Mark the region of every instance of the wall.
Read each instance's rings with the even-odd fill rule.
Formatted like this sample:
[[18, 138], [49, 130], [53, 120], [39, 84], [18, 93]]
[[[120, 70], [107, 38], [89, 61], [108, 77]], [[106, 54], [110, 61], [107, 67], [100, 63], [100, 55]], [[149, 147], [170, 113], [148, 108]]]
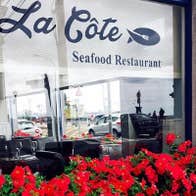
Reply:
[[193, 48], [192, 55], [192, 87], [193, 94], [192, 97], [193, 104], [192, 111], [192, 135], [193, 145], [196, 146], [196, 0], [192, 0], [192, 32], [192, 45], [193, 43], [192, 50]]

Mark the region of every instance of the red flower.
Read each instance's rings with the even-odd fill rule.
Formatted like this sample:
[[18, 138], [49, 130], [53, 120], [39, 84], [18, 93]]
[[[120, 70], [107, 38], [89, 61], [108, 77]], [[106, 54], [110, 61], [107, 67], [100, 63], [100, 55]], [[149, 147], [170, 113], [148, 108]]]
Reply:
[[145, 196], [145, 194], [143, 193], [137, 193], [136, 196]]
[[185, 144], [183, 143], [178, 146], [178, 151], [182, 153], [185, 153], [187, 148]]
[[166, 191], [162, 194], [160, 195], [163, 196], [181, 196], [178, 194], [173, 194], [167, 190], [168, 191]]
[[187, 150], [191, 145], [192, 144], [191, 141], [189, 141], [189, 140], [184, 142], [178, 146], [178, 151], [182, 153], [185, 153]]
[[169, 168], [169, 171], [173, 179], [177, 181], [177, 180], [181, 180], [185, 178], [185, 174], [186, 174], [184, 170], [179, 166], [178, 165], [174, 165], [174, 166]]
[[17, 179], [16, 180], [22, 178], [24, 178], [25, 172], [24, 168], [20, 166], [16, 166], [14, 170], [12, 171], [11, 175], [12, 179], [15, 179], [13, 180]]
[[145, 169], [145, 173], [149, 182], [152, 184], [156, 183], [157, 181], [158, 183], [158, 177], [155, 171], [152, 167], [153, 166], [149, 166]]
[[77, 169], [83, 171], [85, 171], [86, 170], [88, 165], [85, 160], [81, 160], [80, 164], [78, 164]]
[[187, 191], [190, 193], [191, 189], [193, 188], [190, 180], [189, 180], [185, 178], [184, 179], [183, 177], [182, 182]]
[[152, 184], [150, 188], [149, 186], [146, 190], [146, 194], [149, 196], [152, 196], [156, 194], [157, 192], [158, 194], [158, 190], [156, 186], [156, 185], [153, 184], [153, 186]]
[[173, 133], [168, 133], [166, 136], [166, 142], [168, 145], [172, 145], [176, 139], [176, 135]]
[[66, 196], [74, 196], [74, 193], [70, 191], [69, 190], [66, 194]]
[[160, 155], [156, 161], [155, 162], [155, 166], [157, 170], [158, 173], [162, 175], [163, 173], [164, 175], [164, 172], [168, 170], [171, 165], [171, 163], [173, 160], [171, 156], [167, 154], [163, 154], [165, 153], [161, 154]]
[[134, 169], [133, 171], [136, 176], [140, 175], [143, 170], [145, 170], [145, 169], [148, 165], [149, 164], [149, 160], [145, 159], [143, 160], [142, 161], [142, 162], [137, 165]]
[[39, 190], [37, 188], [36, 190], [35, 184], [28, 184], [24, 187], [24, 191], [22, 192], [22, 196], [40, 196], [44, 194], [39, 194]]
[[25, 181], [24, 177], [19, 178], [21, 179], [14, 179], [13, 182], [14, 191], [12, 192], [17, 192], [18, 190], [24, 186], [25, 182]]
[[170, 191], [174, 192], [178, 192], [176, 191], [178, 190], [180, 186], [178, 182], [177, 184], [177, 181], [174, 180], [172, 183], [172, 190]]
[[195, 185], [196, 183], [196, 174], [192, 173], [190, 175], [190, 179]]
[[194, 155], [196, 155], [196, 147], [191, 147], [193, 148], [189, 148], [187, 151], [187, 154]]
[[146, 182], [144, 178], [142, 178], [142, 180], [140, 184], [141, 184], [142, 189], [145, 189]]
[[5, 182], [5, 177], [2, 175], [0, 175], [0, 187], [1, 189], [4, 184]]

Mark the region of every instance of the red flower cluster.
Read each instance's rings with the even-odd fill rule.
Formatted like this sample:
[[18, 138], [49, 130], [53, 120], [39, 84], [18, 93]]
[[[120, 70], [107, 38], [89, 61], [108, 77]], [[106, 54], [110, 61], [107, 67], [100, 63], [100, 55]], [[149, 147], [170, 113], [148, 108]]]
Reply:
[[13, 188], [12, 192], [14, 193], [23, 192], [22, 196], [27, 196], [31, 195], [28, 193], [36, 189], [35, 184], [36, 181], [35, 176], [34, 176], [29, 168], [30, 167], [24, 167], [24, 168], [20, 166], [16, 166], [16, 167], [10, 175], [12, 180]]
[[55, 196], [53, 195], [64, 196], [65, 194], [72, 193], [67, 189], [69, 188], [70, 180], [66, 175], [62, 174], [60, 177], [56, 177], [52, 179], [48, 182], [42, 182], [40, 186], [39, 194], [37, 195], [44, 196]]
[[[0, 176], [0, 195], [7, 195], [14, 194], [24, 196], [52, 196], [56, 195], [61, 196], [112, 196], [174, 196], [196, 196], [196, 148], [191, 148], [191, 141], [187, 141], [181, 144], [180, 144], [175, 153], [171, 155], [164, 153], [160, 154], [156, 154], [144, 149], [136, 155], [111, 161], [109, 157], [103, 157], [103, 160], [96, 159], [92, 159], [77, 156], [75, 157], [71, 157], [71, 163], [65, 170], [65, 174], [54, 178], [49, 181], [39, 180], [32, 174], [28, 167], [16, 167], [9, 177], [7, 176]], [[10, 191], [8, 191], [8, 187], [10, 187]]]

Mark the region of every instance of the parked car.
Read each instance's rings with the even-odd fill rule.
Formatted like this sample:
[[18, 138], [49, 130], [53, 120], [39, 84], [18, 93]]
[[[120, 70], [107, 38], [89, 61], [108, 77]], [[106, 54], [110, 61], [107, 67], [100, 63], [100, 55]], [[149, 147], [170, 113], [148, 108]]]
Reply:
[[[89, 126], [89, 134], [94, 135], [104, 135], [109, 133], [109, 123], [110, 119], [108, 115], [103, 115], [103, 116], [96, 120], [94, 124]], [[120, 137], [121, 135], [121, 125], [120, 114], [112, 114], [111, 119], [112, 129], [112, 133], [114, 137]]]
[[143, 135], [141, 134], [146, 135], [144, 134], [151, 136], [155, 136], [156, 132], [157, 134], [160, 128], [160, 125], [157, 119], [145, 114], [130, 114], [133, 126], [135, 130], [137, 136], [138, 135]]
[[24, 119], [20, 119], [22, 120], [18, 120], [18, 130], [24, 131], [23, 132], [28, 134], [32, 136], [35, 136], [42, 135], [42, 130], [38, 127], [31, 121]]

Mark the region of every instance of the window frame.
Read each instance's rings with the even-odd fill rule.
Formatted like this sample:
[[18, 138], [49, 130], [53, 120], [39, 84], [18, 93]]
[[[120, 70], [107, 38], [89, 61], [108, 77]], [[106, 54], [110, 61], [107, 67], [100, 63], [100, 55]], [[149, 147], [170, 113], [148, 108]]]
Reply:
[[185, 44], [184, 53], [185, 57], [184, 72], [184, 81], [185, 79], [184, 93], [185, 103], [184, 101], [185, 123], [185, 140], [191, 140], [192, 142], [192, 1], [190, 0], [149, 0], [152, 2], [162, 3], [165, 4], [174, 5], [182, 7], [185, 11], [184, 18], [185, 23], [184, 28], [184, 35], [185, 33], [184, 40]]
[[[184, 65], [184, 78], [185, 82], [184, 89], [184, 99], [185, 125], [185, 140], [192, 140], [192, 1], [190, 0], [148, 0], [146, 1], [152, 2], [165, 4], [179, 6], [183, 8], [184, 8], [184, 23], [185, 21], [184, 30], [184, 54], [185, 58]], [[60, 92], [62, 90], [69, 89], [69, 86], [59, 87]]]

